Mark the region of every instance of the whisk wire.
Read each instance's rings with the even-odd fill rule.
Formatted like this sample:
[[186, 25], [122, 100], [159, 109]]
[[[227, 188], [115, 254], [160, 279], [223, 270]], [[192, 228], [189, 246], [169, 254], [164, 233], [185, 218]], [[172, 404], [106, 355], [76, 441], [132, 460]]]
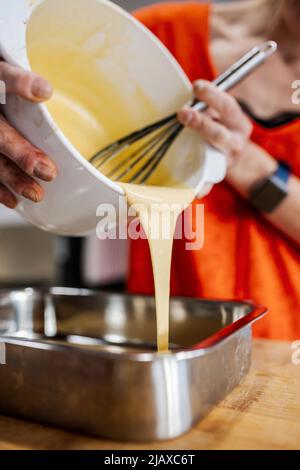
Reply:
[[[161, 142], [166, 138], [166, 133], [168, 133], [168, 129], [173, 128], [174, 123], [166, 129], [165, 128], [154, 134], [154, 136], [146, 141], [137, 149], [125, 159], [120, 161], [118, 165], [109, 172], [107, 176], [112, 179], [117, 181], [121, 181], [125, 177], [148, 155], [147, 162], [152, 156], [151, 151], [156, 149]], [[125, 166], [125, 170], [121, 173], [116, 173], [123, 168]], [[120, 153], [120, 157], [122, 156]]]
[[164, 126], [172, 121], [176, 119], [176, 114], [173, 115], [149, 125], [140, 130], [135, 131], [120, 139], [108, 145], [101, 150], [92, 157], [89, 161], [97, 168], [98, 166], [97, 161], [101, 159], [101, 164], [108, 160], [109, 157], [115, 156], [122, 151], [139, 140], [153, 132], [159, 128]]
[[[183, 127], [180, 123], [176, 123], [174, 126], [173, 132], [168, 136], [165, 141], [158, 150], [156, 154], [150, 163], [150, 165], [144, 166], [143, 170], [144, 176], [139, 182], [139, 184], [144, 184], [148, 180], [160, 163], [177, 137], [181, 131]], [[138, 183], [137, 179], [141, 174], [143, 172], [139, 172], [139, 174], [130, 182]]]

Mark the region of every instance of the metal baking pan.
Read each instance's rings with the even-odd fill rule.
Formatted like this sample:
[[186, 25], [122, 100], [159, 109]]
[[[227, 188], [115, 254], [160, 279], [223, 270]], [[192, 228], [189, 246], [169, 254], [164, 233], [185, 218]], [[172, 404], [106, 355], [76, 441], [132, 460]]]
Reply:
[[6, 345], [6, 365], [0, 365], [0, 413], [113, 440], [140, 441], [161, 440], [175, 438], [187, 431], [202, 418], [235, 387], [248, 372], [251, 361], [252, 334], [251, 325], [266, 312], [266, 308], [257, 308], [250, 302], [213, 301], [184, 298], [171, 299], [171, 314], [170, 353], [158, 354], [155, 349], [156, 336], [154, 299], [150, 297], [121, 295], [73, 289], [54, 288], [44, 291], [29, 289], [0, 293], [0, 341]]

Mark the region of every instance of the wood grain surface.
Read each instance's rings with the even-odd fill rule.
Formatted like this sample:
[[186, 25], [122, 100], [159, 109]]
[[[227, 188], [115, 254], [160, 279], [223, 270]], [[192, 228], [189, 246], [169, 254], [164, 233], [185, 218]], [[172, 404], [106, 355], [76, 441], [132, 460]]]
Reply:
[[253, 365], [249, 374], [242, 384], [233, 391], [230, 396], [217, 407], [189, 433], [176, 440], [145, 445], [130, 443], [126, 444], [107, 441], [69, 433], [61, 430], [21, 421], [7, 417], [0, 416], [0, 449], [48, 449], [52, 450], [99, 449], [111, 450], [122, 449], [176, 449], [180, 450], [213, 449], [300, 449], [300, 365], [293, 365], [291, 344], [287, 343], [259, 340], [254, 342]]

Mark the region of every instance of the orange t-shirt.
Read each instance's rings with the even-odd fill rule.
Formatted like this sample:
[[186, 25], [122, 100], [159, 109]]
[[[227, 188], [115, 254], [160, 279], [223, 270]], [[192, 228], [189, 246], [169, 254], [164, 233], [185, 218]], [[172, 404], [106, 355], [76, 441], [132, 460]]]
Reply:
[[[253, 299], [256, 303], [267, 306], [270, 310], [269, 314], [255, 325], [256, 336], [281, 339], [300, 339], [300, 248], [264, 219], [247, 201], [243, 199], [225, 182], [216, 186], [210, 195], [194, 204], [205, 203], [205, 240], [204, 249], [197, 251], [185, 251], [185, 240], [174, 240], [174, 246], [171, 279], [171, 294], [198, 297], [232, 299]], [[164, 43], [176, 58], [192, 81], [199, 78], [214, 80], [216, 73], [209, 52], [210, 28], [209, 29], [210, 9], [209, 4], [191, 3], [169, 3], [146, 8], [137, 12], [136, 16], [142, 22]], [[300, 177], [300, 118], [291, 123], [271, 129], [264, 128], [254, 122], [253, 141], [260, 145], [274, 157], [287, 162], [291, 167], [294, 174]], [[130, 262], [129, 291], [139, 293], [153, 293], [153, 278], [148, 245], [146, 240], [132, 241]]]

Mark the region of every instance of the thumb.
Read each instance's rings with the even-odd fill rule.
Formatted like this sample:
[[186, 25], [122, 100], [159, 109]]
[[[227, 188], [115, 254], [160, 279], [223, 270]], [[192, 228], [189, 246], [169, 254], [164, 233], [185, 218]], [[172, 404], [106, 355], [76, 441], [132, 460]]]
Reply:
[[30, 101], [37, 102], [43, 101], [48, 99], [51, 97], [53, 90], [51, 84], [44, 78], [33, 72], [27, 72], [20, 68], [13, 66], [2, 61], [0, 61], [0, 78], [5, 84], [7, 93], [20, 96]]

